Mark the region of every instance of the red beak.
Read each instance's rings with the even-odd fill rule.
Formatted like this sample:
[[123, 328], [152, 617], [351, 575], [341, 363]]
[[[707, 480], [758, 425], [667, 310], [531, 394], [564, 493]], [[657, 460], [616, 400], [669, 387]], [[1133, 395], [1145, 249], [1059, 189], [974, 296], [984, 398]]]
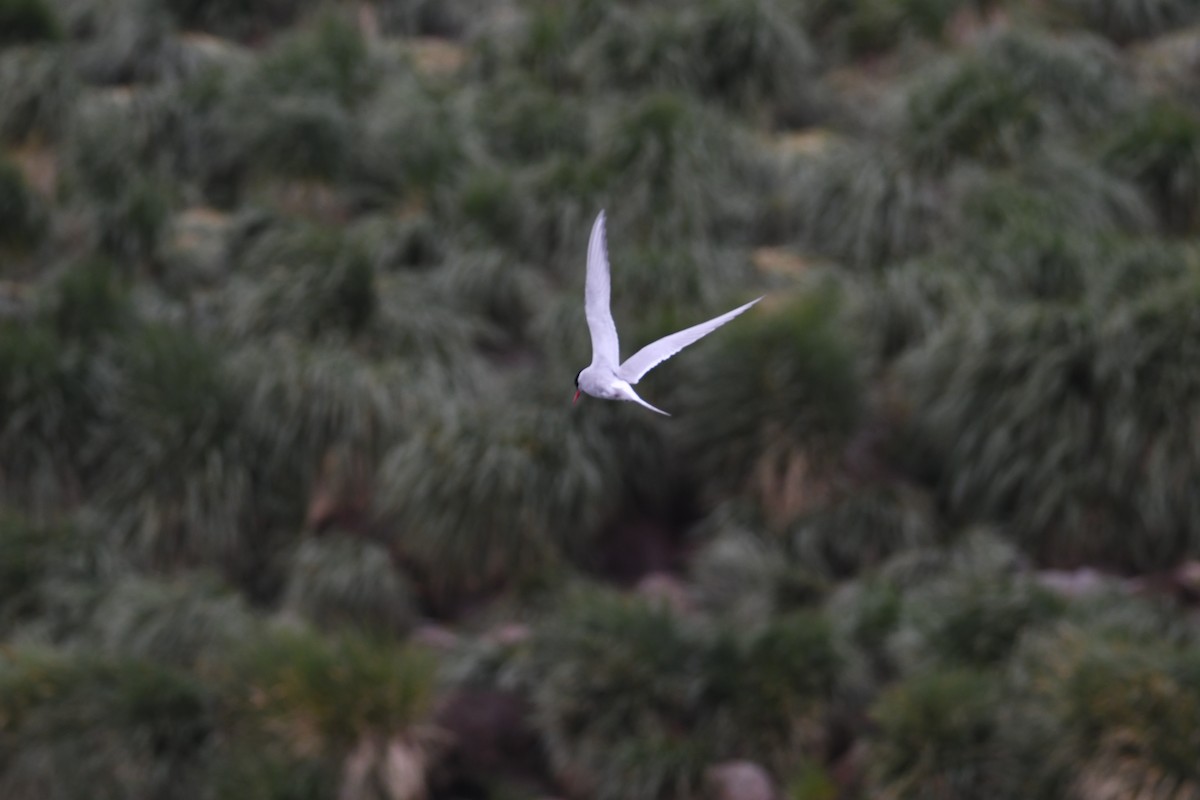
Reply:
[[580, 396], [581, 392], [581, 391], [577, 389], [575, 393], [574, 398], [572, 402], [573, 406], [577, 402]]

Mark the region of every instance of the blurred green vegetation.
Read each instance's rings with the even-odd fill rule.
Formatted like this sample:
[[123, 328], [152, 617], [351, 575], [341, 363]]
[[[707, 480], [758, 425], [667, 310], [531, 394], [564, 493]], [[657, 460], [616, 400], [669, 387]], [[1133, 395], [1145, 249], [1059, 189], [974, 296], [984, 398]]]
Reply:
[[[1190, 0], [614, 0], [254, 0], [0, 0], [0, 798], [68, 800], [84, 797], [393, 800], [546, 797], [681, 800], [717, 794], [723, 768], [754, 769], [789, 798], [1185, 798], [1200, 792], [1200, 210], [1200, 9]], [[649, 375], [642, 389], [673, 418], [588, 398], [570, 406], [571, 378], [590, 354], [582, 303], [586, 238], [598, 210], [607, 208], [615, 314], [626, 350], [766, 293], [753, 311]]]

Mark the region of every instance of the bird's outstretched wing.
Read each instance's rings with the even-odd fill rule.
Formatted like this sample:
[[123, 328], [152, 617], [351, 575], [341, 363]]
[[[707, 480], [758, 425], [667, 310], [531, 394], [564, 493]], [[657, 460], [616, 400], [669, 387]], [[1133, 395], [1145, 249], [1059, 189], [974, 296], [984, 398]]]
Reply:
[[664, 337], [642, 348], [623, 363], [617, 371], [620, 378], [634, 385], [648, 372], [659, 364], [741, 314], [760, 301], [762, 296], [752, 301], [717, 317]]
[[619, 339], [610, 308], [610, 278], [605, 235], [605, 213], [603, 209], [597, 216], [591, 231], [588, 248], [585, 294], [585, 311], [592, 344], [592, 366], [606, 365], [615, 371], [619, 363]]

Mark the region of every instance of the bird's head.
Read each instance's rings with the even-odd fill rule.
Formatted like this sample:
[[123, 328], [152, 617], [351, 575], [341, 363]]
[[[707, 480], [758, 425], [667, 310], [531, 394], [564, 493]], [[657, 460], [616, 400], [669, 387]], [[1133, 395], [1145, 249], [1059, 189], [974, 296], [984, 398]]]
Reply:
[[583, 370], [582, 369], [575, 375], [575, 381], [576, 391], [574, 395], [573, 401], [573, 405], [577, 402], [580, 396], [581, 392], [579, 385], [579, 379], [581, 374]]

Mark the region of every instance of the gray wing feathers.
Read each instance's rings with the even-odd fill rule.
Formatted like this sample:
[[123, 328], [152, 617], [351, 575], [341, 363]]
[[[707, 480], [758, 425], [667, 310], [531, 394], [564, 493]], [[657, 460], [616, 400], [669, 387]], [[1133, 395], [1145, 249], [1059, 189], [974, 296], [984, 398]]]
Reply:
[[648, 372], [659, 364], [746, 311], [763, 298], [759, 298], [719, 316], [662, 338], [644, 347], [619, 366], [618, 373], [619, 377], [631, 384], [635, 384]]
[[617, 332], [610, 308], [610, 274], [605, 239], [605, 213], [603, 209], [596, 218], [589, 238], [585, 294], [585, 312], [591, 338], [593, 354], [592, 365], [608, 365], [615, 370], [619, 362], [619, 342]]

